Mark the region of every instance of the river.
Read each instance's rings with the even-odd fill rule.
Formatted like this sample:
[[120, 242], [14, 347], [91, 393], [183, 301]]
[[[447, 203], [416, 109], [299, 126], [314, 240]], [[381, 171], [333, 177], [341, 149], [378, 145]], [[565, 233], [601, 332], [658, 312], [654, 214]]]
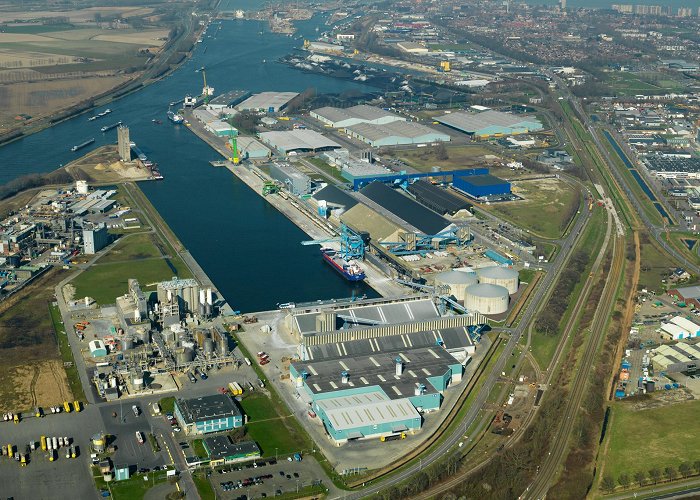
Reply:
[[[377, 298], [377, 293], [364, 283], [352, 284], [346, 281], [321, 260], [317, 246], [303, 246], [299, 243], [309, 237], [226, 169], [210, 167], [208, 161], [220, 158], [212, 149], [183, 126], [174, 126], [164, 118], [168, 103], [182, 98], [186, 93], [199, 94], [202, 86], [202, 74], [194, 70], [205, 65], [208, 84], [214, 87], [217, 94], [234, 89], [245, 89], [251, 91], [302, 91], [312, 86], [319, 92], [341, 92], [348, 89], [371, 90], [359, 84], [301, 72], [274, 61], [302, 43], [301, 39], [269, 33], [265, 23], [237, 20], [222, 22], [220, 32], [212, 23], [203, 42], [197, 46], [192, 58], [171, 75], [160, 81], [108, 105], [114, 111], [104, 118], [88, 123], [89, 112], [0, 148], [0, 182], [6, 182], [26, 173], [51, 171], [98, 145], [116, 142], [116, 130], [101, 134], [100, 127], [120, 120], [130, 127], [130, 137], [158, 165], [166, 180], [158, 182], [143, 182], [139, 185], [152, 203], [206, 272], [233, 308], [248, 312], [274, 308], [278, 302], [318, 300], [364, 294]], [[299, 23], [299, 35], [311, 36], [323, 20], [317, 18]], [[95, 144], [76, 153], [69, 152], [70, 147], [92, 137], [96, 139]], [[153, 117], [164, 121], [162, 125], [152, 124]]]

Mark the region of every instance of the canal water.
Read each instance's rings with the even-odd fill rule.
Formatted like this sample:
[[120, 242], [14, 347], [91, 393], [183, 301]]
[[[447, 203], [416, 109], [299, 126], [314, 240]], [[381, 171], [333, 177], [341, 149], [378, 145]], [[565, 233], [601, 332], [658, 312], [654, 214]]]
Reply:
[[[108, 105], [114, 112], [103, 118], [88, 123], [90, 112], [0, 148], [0, 182], [6, 182], [24, 174], [50, 171], [99, 145], [116, 142], [116, 130], [101, 134], [100, 127], [120, 120], [130, 127], [131, 138], [148, 157], [157, 163], [165, 181], [139, 183], [142, 190], [234, 308], [246, 312], [272, 309], [280, 302], [341, 298], [364, 294], [377, 298], [377, 293], [364, 283], [350, 284], [321, 260], [318, 246], [300, 246], [308, 236], [227, 170], [210, 166], [208, 161], [221, 158], [183, 125], [172, 125], [165, 117], [169, 102], [181, 99], [186, 94], [200, 94], [203, 74], [195, 70], [205, 65], [208, 84], [215, 88], [216, 94], [235, 89], [258, 91], [302, 91], [312, 86], [319, 92], [341, 92], [352, 89], [372, 90], [359, 84], [301, 72], [275, 61], [303, 43], [303, 37], [313, 36], [318, 25], [323, 30], [322, 19], [316, 18], [298, 24], [300, 31], [293, 37], [269, 33], [266, 23], [250, 21], [223, 21], [219, 31], [217, 23], [211, 25], [202, 43], [198, 44], [193, 57], [169, 77]], [[76, 153], [70, 152], [70, 147], [94, 136], [96, 143]], [[162, 126], [151, 123], [154, 118], [162, 120]]]

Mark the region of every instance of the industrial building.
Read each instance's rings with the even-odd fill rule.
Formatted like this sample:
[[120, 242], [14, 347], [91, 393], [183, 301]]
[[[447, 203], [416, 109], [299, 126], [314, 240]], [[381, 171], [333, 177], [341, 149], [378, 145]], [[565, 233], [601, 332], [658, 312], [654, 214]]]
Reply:
[[318, 132], [306, 129], [297, 129], [288, 131], [277, 131], [263, 132], [259, 134], [261, 141], [284, 154], [294, 154], [308, 152], [318, 152], [336, 149], [341, 149], [341, 145], [327, 138]]
[[250, 96], [250, 92], [245, 90], [232, 90], [216, 96], [209, 100], [209, 101], [205, 108], [215, 111], [220, 111], [224, 109], [234, 107]]
[[306, 175], [290, 164], [286, 163], [280, 163], [276, 162], [270, 165], [269, 176], [282, 183], [289, 192], [294, 195], [299, 196], [309, 193], [311, 190], [311, 179]]
[[519, 274], [515, 269], [499, 266], [490, 266], [488, 267], [480, 268], [476, 270], [476, 276], [478, 279], [479, 283], [498, 285], [506, 288], [509, 294], [513, 294], [517, 292], [519, 284]]
[[414, 144], [423, 144], [439, 142], [450, 142], [450, 136], [423, 125], [413, 122], [395, 121], [393, 122], [380, 125], [368, 123], [361, 123], [347, 127], [346, 130], [349, 135], [374, 147]]
[[462, 210], [468, 210], [473, 206], [462, 197], [444, 188], [439, 187], [425, 180], [418, 180], [408, 186], [408, 191], [423, 205], [437, 213], [443, 215], [453, 215]]
[[246, 441], [234, 443], [228, 435], [205, 437], [202, 442], [205, 450], [210, 460], [210, 466], [214, 466], [239, 462], [257, 459], [261, 457], [261, 453], [257, 444], [252, 441]]
[[676, 316], [669, 321], [660, 325], [659, 333], [660, 333], [662, 337], [668, 340], [677, 340], [691, 338], [700, 336], [700, 326], [687, 319], [682, 316]]
[[100, 357], [105, 357], [107, 354], [107, 348], [102, 340], [96, 339], [98, 340], [93, 340], [89, 342], [88, 347], [89, 345], [90, 355], [95, 358]]
[[651, 359], [654, 369], [658, 372], [676, 373], [683, 372], [696, 373], [700, 356], [700, 347], [697, 343], [684, 341], [671, 345], [665, 344], [655, 348], [651, 352], [652, 356]]
[[111, 241], [111, 237], [105, 224], [101, 223], [95, 225], [85, 222], [83, 229], [83, 237], [84, 253], [87, 255], [93, 255], [108, 245]]
[[230, 124], [224, 121], [216, 119], [210, 122], [205, 125], [205, 129], [218, 137], [227, 137], [234, 136], [238, 135], [238, 130]]
[[480, 198], [492, 196], [507, 195], [511, 193], [511, 187], [510, 183], [490, 174], [483, 175], [465, 176], [466, 177], [456, 176], [453, 179], [453, 187], [474, 198]]
[[299, 94], [295, 92], [262, 92], [252, 96], [235, 106], [239, 111], [250, 111], [270, 113], [275, 113], [281, 111], [293, 99]]
[[430, 50], [425, 46], [415, 42], [406, 41], [402, 41], [397, 43], [397, 47], [403, 51], [412, 54], [427, 54]]
[[329, 436], [338, 444], [351, 440], [417, 431], [421, 425], [420, 413], [439, 410], [445, 389], [462, 381], [463, 365], [476, 350], [469, 328], [486, 321], [483, 316], [474, 313], [442, 317], [431, 299], [408, 298], [398, 301], [380, 299], [359, 305], [335, 306], [315, 311], [291, 313], [292, 328], [301, 338], [299, 355], [302, 361], [290, 364], [290, 374], [298, 392], [307, 398], [324, 425]]
[[243, 158], [250, 159], [263, 159], [271, 157], [271, 150], [253, 137], [238, 136], [237, 141], [239, 152]]
[[400, 116], [380, 108], [367, 105], [358, 105], [348, 108], [325, 107], [310, 111], [310, 116], [320, 121], [325, 124], [335, 128], [345, 128], [362, 123], [379, 125], [386, 124], [398, 121], [406, 121], [406, 118]]
[[359, 203], [356, 199], [351, 196], [337, 187], [329, 184], [322, 188], [312, 195], [312, 199], [317, 205], [319, 215], [325, 218], [332, 216], [337, 220], [345, 212]]
[[229, 396], [222, 394], [213, 395], [189, 399], [176, 399], [175, 404], [174, 415], [183, 430], [189, 435], [197, 435], [231, 430], [243, 426], [243, 416], [237, 405]]
[[355, 157], [348, 154], [343, 150], [339, 151], [328, 151], [322, 154], [323, 158], [327, 160], [329, 164], [336, 166], [340, 168], [341, 174], [344, 178], [352, 182], [353, 178], [374, 175], [385, 175], [393, 172], [392, 171], [378, 164]]
[[491, 110], [487, 110], [478, 113], [458, 112], [451, 113], [435, 118], [435, 120], [445, 125], [478, 138], [483, 138], [522, 134], [542, 130], [543, 126], [541, 122], [533, 117], [522, 115], [518, 115]]
[[436, 235], [445, 231], [453, 224], [448, 220], [418, 203], [414, 200], [381, 182], [375, 181], [362, 188], [360, 194], [408, 224], [419, 232], [426, 235]]
[[477, 311], [486, 315], [495, 315], [507, 312], [509, 301], [509, 294], [507, 289], [503, 286], [486, 283], [478, 283], [470, 286], [466, 288], [465, 293], [464, 305], [468, 310]]

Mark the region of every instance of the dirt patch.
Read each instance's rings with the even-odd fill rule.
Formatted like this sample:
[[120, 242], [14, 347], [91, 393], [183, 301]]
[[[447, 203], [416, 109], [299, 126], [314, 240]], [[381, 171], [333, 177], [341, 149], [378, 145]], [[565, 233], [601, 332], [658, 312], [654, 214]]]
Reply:
[[55, 360], [48, 360], [28, 365], [23, 365], [12, 367], [3, 371], [0, 375], [0, 412], [11, 412], [31, 410], [38, 406], [44, 407], [62, 404], [65, 401], [74, 400], [68, 386], [66, 376], [61, 361]]
[[661, 407], [693, 400], [695, 399], [692, 393], [684, 388], [680, 388], [680, 389], [656, 392], [653, 396], [646, 398], [641, 398], [635, 401], [631, 401], [633, 408], [637, 411]]

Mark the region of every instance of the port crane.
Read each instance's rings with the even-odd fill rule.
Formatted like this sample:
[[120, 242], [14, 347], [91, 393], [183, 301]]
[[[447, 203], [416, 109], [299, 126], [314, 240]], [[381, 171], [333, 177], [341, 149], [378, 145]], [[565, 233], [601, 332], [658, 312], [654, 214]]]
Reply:
[[399, 234], [400, 241], [394, 242], [388, 242], [384, 241], [379, 243], [394, 255], [408, 255], [418, 253], [423, 253], [444, 248], [449, 244], [455, 244], [460, 248], [471, 241], [471, 234], [468, 227], [462, 226], [451, 230], [432, 235], [408, 232]]
[[344, 259], [349, 260], [353, 259], [362, 260], [364, 257], [365, 243], [361, 235], [352, 230], [343, 223], [341, 226], [341, 234], [337, 237], [324, 239], [303, 241], [301, 244], [305, 246], [318, 244], [321, 245], [332, 242], [340, 242], [340, 254]]
[[209, 104], [209, 97], [213, 95], [214, 93], [214, 88], [207, 85], [206, 77], [206, 73], [204, 69], [203, 67], [201, 71], [203, 75], [203, 84], [202, 97], [205, 104]]
[[227, 145], [231, 149], [232, 153], [232, 157], [229, 159], [235, 164], [233, 165], [238, 165], [240, 162], [239, 150], [237, 144], [237, 136], [238, 132], [235, 128], [231, 127], [229, 131], [229, 140]]

